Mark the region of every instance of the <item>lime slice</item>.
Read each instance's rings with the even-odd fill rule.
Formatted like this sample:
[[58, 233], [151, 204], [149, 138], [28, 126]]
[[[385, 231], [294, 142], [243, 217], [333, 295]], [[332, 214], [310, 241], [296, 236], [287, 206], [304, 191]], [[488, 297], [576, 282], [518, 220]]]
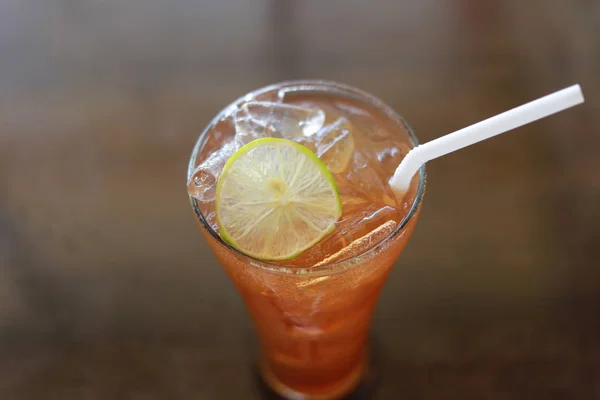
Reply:
[[226, 163], [217, 185], [216, 194], [216, 215], [221, 237], [232, 246], [247, 255], [261, 260], [285, 260], [294, 258], [318, 242], [334, 230], [335, 224], [342, 214], [342, 207], [337, 186], [330, 171], [316, 155], [304, 146], [286, 139], [266, 138], [256, 140], [240, 148]]

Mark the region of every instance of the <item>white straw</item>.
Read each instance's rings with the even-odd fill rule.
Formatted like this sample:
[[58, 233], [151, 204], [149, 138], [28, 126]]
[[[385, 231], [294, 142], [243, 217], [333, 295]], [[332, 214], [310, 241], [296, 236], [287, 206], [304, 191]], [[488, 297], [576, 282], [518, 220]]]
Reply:
[[579, 85], [574, 85], [515, 108], [439, 138], [413, 148], [401, 162], [390, 181], [390, 186], [396, 191], [401, 193], [407, 190], [414, 175], [424, 163], [439, 157], [537, 120], [582, 103], [584, 99], [581, 89]]

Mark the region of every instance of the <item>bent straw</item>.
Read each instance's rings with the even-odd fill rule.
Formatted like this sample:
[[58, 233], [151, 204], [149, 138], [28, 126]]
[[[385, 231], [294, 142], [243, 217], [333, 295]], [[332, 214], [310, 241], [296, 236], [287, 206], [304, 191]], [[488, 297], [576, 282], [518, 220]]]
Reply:
[[410, 151], [397, 168], [389, 183], [393, 190], [397, 193], [407, 192], [412, 178], [422, 165], [431, 160], [508, 131], [564, 110], [584, 102], [583, 94], [579, 85], [574, 85], [520, 106], [500, 114], [421, 145], [417, 146]]

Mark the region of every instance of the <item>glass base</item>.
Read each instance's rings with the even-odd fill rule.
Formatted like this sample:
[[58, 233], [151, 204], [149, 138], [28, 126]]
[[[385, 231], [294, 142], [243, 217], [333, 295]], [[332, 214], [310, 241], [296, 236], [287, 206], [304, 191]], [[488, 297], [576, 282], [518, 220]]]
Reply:
[[335, 400], [371, 400], [375, 398], [376, 392], [379, 386], [380, 372], [377, 354], [380, 353], [372, 346], [369, 360], [369, 364], [363, 374], [362, 378], [357, 386], [349, 393], [341, 397], [331, 395], [329, 398], [327, 395], [321, 396], [305, 396], [300, 393], [294, 392], [287, 397], [282, 395], [277, 392], [266, 382], [261, 373], [260, 367], [257, 364], [253, 369], [253, 379], [260, 395], [260, 399], [267, 400]]

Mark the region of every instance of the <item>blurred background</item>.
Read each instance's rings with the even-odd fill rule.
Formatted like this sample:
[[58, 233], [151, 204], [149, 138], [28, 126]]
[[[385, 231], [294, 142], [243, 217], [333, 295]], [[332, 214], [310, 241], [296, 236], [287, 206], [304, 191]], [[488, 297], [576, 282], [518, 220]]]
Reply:
[[186, 195], [185, 173], [192, 146], [211, 117], [240, 94], [283, 79], [324, 78], [351, 84], [379, 96], [407, 119], [424, 142], [574, 83], [582, 84], [586, 104], [436, 161], [428, 167], [429, 183], [419, 225], [384, 289], [374, 322], [374, 333], [384, 350], [381, 399], [512, 398], [600, 398], [600, 249], [600, 77], [600, 2], [587, 0], [505, 1], [454, 0], [450, 1], [186, 0], [0, 0], [0, 398], [4, 400], [36, 399], [253, 399], [249, 364], [255, 349], [254, 335], [240, 298], [203, 241]]

